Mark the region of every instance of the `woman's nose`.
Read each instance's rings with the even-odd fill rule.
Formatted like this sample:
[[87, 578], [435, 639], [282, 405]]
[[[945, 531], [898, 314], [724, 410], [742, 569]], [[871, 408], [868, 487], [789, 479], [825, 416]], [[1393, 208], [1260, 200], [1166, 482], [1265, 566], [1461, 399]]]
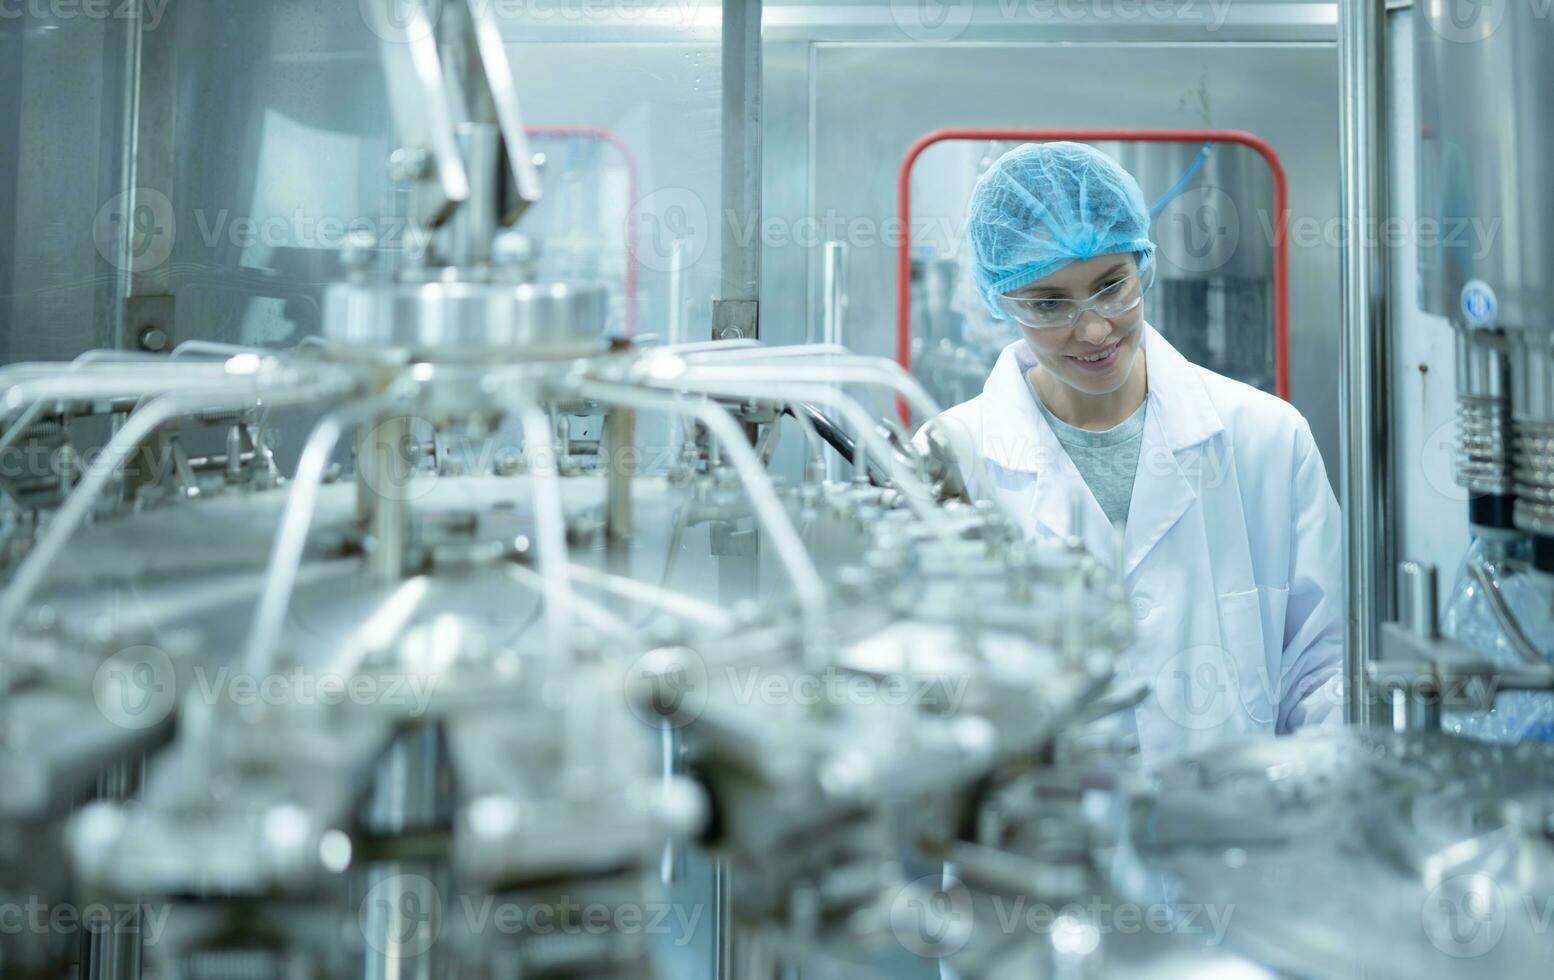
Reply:
[[1110, 324], [1094, 310], [1087, 310], [1082, 313], [1079, 321], [1075, 328], [1077, 337], [1087, 343], [1098, 344], [1108, 336], [1111, 331]]

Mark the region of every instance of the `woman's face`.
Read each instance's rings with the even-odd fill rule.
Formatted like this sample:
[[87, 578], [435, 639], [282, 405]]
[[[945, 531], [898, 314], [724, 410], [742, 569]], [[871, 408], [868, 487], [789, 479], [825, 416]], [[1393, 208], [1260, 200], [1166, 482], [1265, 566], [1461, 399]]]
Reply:
[[[1142, 339], [1143, 304], [1110, 321], [1093, 310], [1085, 310], [1071, 326], [1039, 329], [1020, 325], [1027, 343], [1042, 368], [1064, 383], [1087, 394], [1102, 395], [1116, 391], [1132, 373]], [[1113, 253], [1075, 262], [1015, 292], [1018, 297], [1084, 300], [1124, 278], [1139, 275], [1134, 253]]]

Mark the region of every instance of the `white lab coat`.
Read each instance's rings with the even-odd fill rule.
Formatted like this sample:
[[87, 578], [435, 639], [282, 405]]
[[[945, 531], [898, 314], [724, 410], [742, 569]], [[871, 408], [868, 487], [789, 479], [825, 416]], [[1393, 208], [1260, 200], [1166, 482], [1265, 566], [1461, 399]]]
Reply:
[[[1148, 680], [1154, 690], [1132, 714], [1145, 765], [1243, 733], [1285, 733], [1307, 724], [1341, 724], [1343, 616], [1340, 513], [1308, 426], [1296, 408], [1273, 396], [1190, 363], [1148, 324], [1143, 327], [1148, 386], [1145, 430], [1123, 541], [1124, 579], [1135, 621], [1136, 639], [1118, 667], [1120, 680]], [[1089, 551], [1112, 568], [1118, 553], [1112, 526], [1033, 400], [1024, 375], [1036, 363], [1023, 339], [1004, 348], [980, 395], [947, 411], [932, 423], [937, 432], [981, 457], [985, 467], [964, 474], [973, 498], [997, 494], [1029, 537], [1070, 534], [1071, 493], [1081, 496], [1083, 538]]]

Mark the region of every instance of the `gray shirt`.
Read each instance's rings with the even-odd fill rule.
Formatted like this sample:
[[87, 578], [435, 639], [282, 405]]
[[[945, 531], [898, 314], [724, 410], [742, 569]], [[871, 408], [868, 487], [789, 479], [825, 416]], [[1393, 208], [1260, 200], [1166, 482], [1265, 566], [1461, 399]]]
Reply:
[[1043, 403], [1038, 393], [1027, 377], [1028, 385], [1037, 404], [1055, 435], [1109, 520], [1115, 525], [1125, 525], [1140, 455], [1148, 398], [1144, 400], [1130, 416], [1113, 428], [1102, 431], [1090, 431], [1073, 426], [1056, 417]]

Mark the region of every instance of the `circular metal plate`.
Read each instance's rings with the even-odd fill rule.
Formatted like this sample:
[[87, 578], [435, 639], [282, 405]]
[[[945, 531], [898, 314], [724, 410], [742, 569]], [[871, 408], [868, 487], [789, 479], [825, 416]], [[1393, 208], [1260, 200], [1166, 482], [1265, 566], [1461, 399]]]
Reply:
[[468, 360], [498, 356], [519, 359], [544, 359], [582, 356], [603, 350], [608, 303], [606, 290], [600, 285], [580, 283], [397, 282], [393, 283], [347, 283], [334, 286], [326, 292], [323, 331], [326, 340], [345, 348], [406, 350], [417, 360]]

